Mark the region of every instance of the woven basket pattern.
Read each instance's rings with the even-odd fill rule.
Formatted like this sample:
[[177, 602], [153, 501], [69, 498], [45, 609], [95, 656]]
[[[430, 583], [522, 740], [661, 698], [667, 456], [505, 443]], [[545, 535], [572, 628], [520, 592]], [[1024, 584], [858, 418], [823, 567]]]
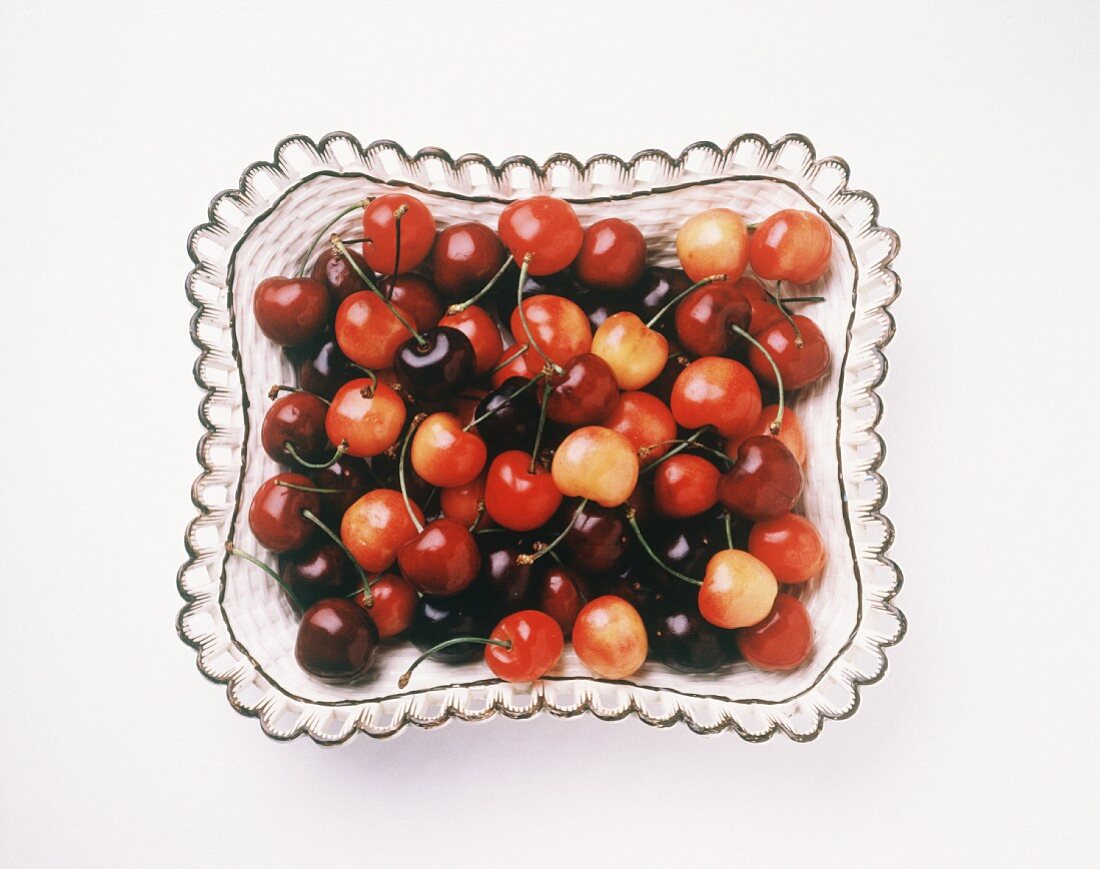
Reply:
[[[898, 250], [897, 235], [877, 224], [877, 204], [869, 194], [847, 189], [848, 167], [836, 157], [818, 161], [807, 140], [791, 135], [771, 144], [757, 136], [741, 136], [724, 149], [709, 143], [694, 144], [677, 157], [645, 151], [627, 162], [604, 154], [585, 162], [560, 154], [540, 165], [521, 157], [496, 166], [477, 154], [455, 159], [434, 148], [409, 156], [396, 144], [382, 141], [364, 147], [351, 135], [337, 132], [316, 143], [296, 136], [279, 144], [272, 163], [256, 163], [244, 171], [239, 187], [214, 197], [207, 222], [192, 232], [188, 246], [195, 265], [186, 288], [196, 310], [190, 329], [201, 352], [194, 373], [204, 392], [198, 413], [206, 430], [197, 449], [203, 471], [191, 490], [199, 514], [186, 531], [187, 560], [177, 579], [185, 604], [177, 620], [180, 637], [197, 650], [200, 671], [226, 688], [233, 707], [259, 719], [265, 733], [280, 740], [307, 734], [320, 743], [342, 742], [358, 732], [387, 737], [407, 725], [436, 726], [454, 718], [478, 721], [498, 712], [522, 719], [543, 711], [564, 717], [587, 712], [609, 720], [633, 714], [650, 725], [667, 726], [681, 721], [699, 734], [732, 731], [749, 740], [764, 740], [779, 730], [800, 741], [816, 737], [825, 719], [846, 717], [857, 709], [859, 686], [879, 679], [887, 668], [883, 649], [901, 639], [906, 622], [891, 601], [901, 585], [900, 571], [886, 556], [894, 531], [882, 512], [887, 486], [878, 472], [886, 448], [874, 430], [883, 410], [875, 390], [887, 372], [883, 350], [895, 328], [887, 309], [901, 287], [890, 265]], [[291, 382], [295, 373], [280, 350], [260, 334], [251, 315], [252, 291], [268, 275], [294, 273], [325, 224], [344, 207], [397, 186], [419, 190], [441, 226], [475, 219], [493, 226], [506, 201], [549, 192], [573, 201], [583, 225], [613, 214], [636, 223], [648, 240], [651, 263], [675, 266], [674, 235], [686, 217], [712, 206], [729, 207], [755, 222], [784, 207], [813, 208], [829, 221], [834, 233], [834, 253], [827, 276], [805, 291], [827, 297], [811, 311], [831, 346], [834, 361], [829, 376], [797, 395], [793, 403], [807, 431], [809, 460], [803, 510], [822, 532], [831, 558], [822, 576], [797, 590], [813, 619], [816, 643], [810, 660], [793, 672], [772, 675], [739, 663], [713, 675], [684, 675], [649, 663], [629, 681], [597, 680], [578, 662], [570, 647], [552, 675], [533, 685], [513, 685], [489, 678], [481, 661], [459, 666], [425, 663], [405, 692], [396, 689], [397, 679], [417, 652], [407, 645], [384, 649], [368, 681], [352, 686], [330, 686], [308, 677], [293, 660], [296, 619], [276, 587], [259, 571], [224, 554], [225, 540], [266, 558], [244, 519], [257, 485], [278, 470], [259, 445], [259, 424], [271, 402], [265, 393], [272, 383]], [[357, 213], [335, 226], [344, 235], [356, 233]]]

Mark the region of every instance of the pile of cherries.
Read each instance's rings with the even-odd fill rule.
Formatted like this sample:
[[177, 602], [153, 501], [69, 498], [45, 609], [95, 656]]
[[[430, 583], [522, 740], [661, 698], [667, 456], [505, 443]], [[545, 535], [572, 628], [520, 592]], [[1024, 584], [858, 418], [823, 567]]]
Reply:
[[[414, 195], [398, 191], [348, 205], [305, 255], [299, 276], [267, 278], [255, 288], [253, 312], [259, 328], [296, 363], [298, 386], [274, 385], [261, 432], [263, 449], [289, 469], [263, 482], [252, 500], [247, 520], [258, 543], [281, 557], [278, 572], [230, 543], [226, 548], [270, 573], [301, 615], [295, 654], [302, 668], [322, 680], [351, 681], [366, 676], [382, 639], [407, 638], [423, 652], [400, 683], [423, 658], [460, 663], [481, 655], [497, 678], [526, 683], [553, 669], [570, 637], [580, 661], [605, 679], [627, 679], [650, 657], [681, 671], [708, 672], [740, 659], [770, 671], [796, 668], [811, 651], [813, 632], [806, 611], [790, 588], [820, 575], [827, 557], [818, 531], [794, 510], [802, 495], [806, 439], [784, 396], [821, 378], [831, 366], [828, 345], [814, 321], [788, 307], [822, 299], [782, 295], [783, 284], [811, 284], [828, 269], [832, 236], [821, 216], [786, 209], [751, 227], [730, 209], [714, 208], [689, 218], [675, 239], [681, 269], [647, 267], [645, 238], [633, 224], [612, 217], [583, 228], [569, 203], [546, 195], [513, 202], [502, 211], [497, 231], [474, 221], [438, 229], [428, 207]], [[328, 235], [340, 218], [362, 209], [362, 238]]]

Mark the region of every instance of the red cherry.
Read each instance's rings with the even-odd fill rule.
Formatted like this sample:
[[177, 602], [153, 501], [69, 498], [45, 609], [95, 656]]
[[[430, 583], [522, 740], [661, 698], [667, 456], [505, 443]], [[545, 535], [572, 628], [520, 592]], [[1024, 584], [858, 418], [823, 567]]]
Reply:
[[574, 271], [579, 281], [585, 286], [599, 290], [623, 290], [634, 286], [640, 279], [645, 268], [646, 248], [644, 237], [635, 225], [617, 218], [608, 218], [595, 223], [584, 230], [581, 249], [574, 263]]
[[296, 346], [308, 343], [319, 337], [327, 321], [330, 308], [329, 294], [323, 284], [311, 278], [270, 277], [264, 280], [256, 287], [253, 297], [253, 311], [255, 319], [261, 330], [270, 340], [282, 346]]
[[[376, 489], [366, 494], [348, 508], [341, 521], [340, 534], [342, 541], [359, 565], [368, 573], [380, 573], [389, 569], [395, 561], [398, 550], [419, 533], [408, 513], [401, 492], [389, 489]], [[416, 504], [412, 503], [413, 512], [419, 522], [423, 523], [423, 514]]]
[[441, 518], [431, 523], [399, 549], [397, 558], [401, 571], [407, 580], [421, 593], [435, 595], [452, 595], [468, 587], [476, 577], [481, 566], [481, 556], [474, 537], [467, 527], [449, 519]]
[[346, 452], [355, 457], [373, 457], [383, 452], [396, 442], [403, 428], [406, 416], [405, 404], [395, 391], [383, 383], [361, 378], [347, 382], [335, 395], [327, 411], [325, 426], [329, 440], [336, 444], [346, 443]]
[[701, 514], [717, 504], [717, 488], [720, 472], [713, 464], [700, 456], [680, 453], [662, 462], [654, 471], [654, 507], [663, 515], [673, 518], [684, 518]]
[[422, 478], [433, 486], [446, 488], [464, 485], [475, 479], [485, 466], [487, 451], [484, 442], [475, 434], [463, 430], [457, 417], [448, 413], [436, 413], [427, 417], [417, 428], [412, 440], [410, 456], [412, 467]]
[[676, 438], [677, 427], [671, 411], [660, 399], [647, 392], [622, 392], [617, 403], [603, 424], [626, 437], [636, 451], [648, 447], [644, 456], [640, 456], [640, 463], [644, 466], [667, 452], [669, 446], [662, 443]]
[[533, 596], [538, 609], [552, 617], [558, 623], [566, 639], [570, 636], [577, 617], [586, 602], [581, 590], [582, 582], [580, 576], [565, 566], [551, 562], [543, 568], [536, 579]]
[[712, 424], [722, 436], [731, 437], [748, 430], [760, 416], [762, 401], [759, 387], [752, 373], [738, 362], [722, 357], [703, 357], [694, 361], [681, 372], [674, 385], [671, 400], [671, 411], [677, 423], [685, 428], [695, 429]]
[[826, 562], [826, 552], [821, 535], [809, 520], [797, 514], [787, 513], [775, 519], [760, 521], [753, 525], [748, 537], [748, 551], [769, 566], [780, 582], [791, 584], [804, 582], [819, 576]]
[[[576, 355], [589, 352], [593, 338], [590, 323], [584, 311], [575, 303], [563, 297], [547, 294], [542, 294], [523, 300], [523, 312], [532, 336], [538, 348], [557, 365], [563, 366]], [[521, 344], [528, 342], [527, 333], [523, 326], [517, 305], [510, 318], [510, 328], [517, 342]], [[527, 366], [536, 371], [542, 370], [544, 360], [538, 349], [532, 347], [525, 352]]]
[[735, 282], [742, 274], [747, 264], [749, 242], [746, 226], [741, 216], [726, 208], [714, 208], [693, 216], [681, 228], [676, 239], [677, 252], [684, 271], [692, 281], [698, 281], [711, 275], [723, 274]]
[[[830, 350], [822, 332], [812, 320], [802, 315], [794, 315], [793, 319], [802, 338], [802, 347], [799, 346], [793, 325], [785, 319], [772, 324], [755, 337], [768, 350], [779, 369], [785, 390], [796, 390], [807, 386], [826, 374], [830, 366]], [[775, 374], [765, 356], [756, 347], [749, 349], [748, 360], [749, 364], [759, 379], [773, 386], [776, 385]]]
[[486, 645], [484, 656], [489, 669], [499, 678], [509, 682], [530, 682], [539, 679], [557, 663], [563, 651], [564, 641], [562, 630], [556, 621], [547, 614], [534, 610], [524, 610], [504, 617], [489, 635], [491, 640], [508, 643], [507, 647], [494, 644]]
[[[383, 274], [391, 274], [412, 270], [423, 261], [431, 249], [435, 236], [435, 226], [431, 212], [419, 199], [404, 193], [390, 193], [377, 197], [366, 206], [363, 216], [363, 258], [374, 271]], [[395, 213], [401, 207], [407, 208], [400, 220], [400, 259], [397, 263], [397, 235]]]
[[353, 599], [361, 606], [367, 609], [377, 627], [380, 638], [390, 638], [403, 633], [411, 623], [419, 596], [415, 589], [401, 576], [390, 573], [381, 576], [371, 584], [372, 605], [367, 607], [362, 591]]
[[[805, 434], [798, 417], [789, 405], [785, 407], [780, 430], [777, 437], [792, 453], [800, 465], [805, 465], [807, 453]], [[746, 434], [727, 438], [724, 447], [725, 454], [735, 458], [739, 447], [746, 437], [771, 434], [771, 426], [776, 418], [778, 405], [764, 406], [757, 422]]]
[[819, 279], [827, 270], [832, 247], [832, 235], [828, 225], [818, 214], [802, 210], [786, 209], [773, 214], [759, 224], [752, 236], [749, 247], [749, 259], [754, 272], [764, 279], [788, 281], [795, 284], [807, 284]]
[[476, 373], [480, 375], [489, 372], [500, 361], [504, 351], [502, 336], [497, 325], [482, 307], [472, 306], [458, 313], [445, 315], [439, 321], [439, 326], [448, 326], [458, 330], [467, 336], [474, 348]]
[[504, 263], [506, 256], [505, 249], [495, 232], [483, 224], [471, 222], [450, 225], [439, 233], [432, 254], [433, 279], [438, 290], [445, 298], [455, 301], [464, 300], [483, 288], [492, 278]]
[[317, 493], [296, 488], [290, 486], [313, 488], [313, 483], [308, 477], [293, 473], [280, 473], [262, 483], [253, 497], [249, 511], [249, 526], [259, 543], [272, 552], [281, 553], [301, 548], [309, 541], [316, 529], [315, 525], [302, 515], [306, 510], [317, 516], [320, 509], [320, 499]]
[[738, 630], [736, 638], [737, 645], [743, 656], [749, 663], [761, 669], [776, 671], [790, 670], [800, 665], [809, 655], [813, 642], [813, 629], [808, 614], [800, 601], [788, 594], [780, 593], [776, 597], [772, 610], [765, 619], [753, 626]]
[[687, 351], [698, 356], [719, 356], [728, 354], [740, 343], [741, 337], [732, 330], [731, 326], [747, 329], [751, 320], [751, 307], [743, 295], [729, 282], [718, 282], [703, 287], [693, 292], [677, 305], [674, 317], [676, 333], [680, 342]]
[[605, 595], [589, 602], [580, 612], [574, 624], [572, 638], [575, 651], [584, 664], [599, 675], [608, 679], [626, 679], [644, 664], [648, 651], [648, 639], [643, 621], [635, 608], [620, 597]]
[[551, 374], [547, 380], [551, 390], [547, 405], [547, 416], [554, 422], [574, 427], [600, 423], [607, 417], [618, 401], [619, 393], [613, 370], [599, 357], [589, 352], [574, 357], [566, 364], [562, 373]]
[[260, 433], [261, 443], [266, 453], [275, 461], [290, 465], [297, 465], [296, 456], [309, 462], [319, 463], [329, 451], [325, 429], [325, 421], [327, 410], [325, 403], [315, 395], [304, 391], [289, 393], [278, 398], [265, 414]]
[[794, 456], [778, 438], [767, 436], [754, 436], [745, 439], [740, 445], [734, 466], [720, 477], [718, 488], [718, 496], [724, 506], [736, 515], [755, 521], [778, 518], [791, 510], [800, 498], [804, 483], [802, 469]]
[[528, 531], [541, 527], [552, 517], [559, 507], [563, 497], [551, 474], [539, 465], [535, 467], [534, 473], [530, 473], [531, 454], [518, 450], [502, 452], [495, 458], [490, 466], [486, 481], [485, 502], [487, 512], [502, 527], [515, 531]]
[[527, 271], [530, 275], [541, 276], [560, 271], [571, 264], [581, 249], [583, 232], [573, 208], [563, 200], [544, 195], [538, 195], [509, 204], [500, 215], [498, 229], [501, 240], [517, 261], [522, 261], [527, 254], [533, 254]]
[[429, 281], [421, 275], [405, 273], [395, 279], [389, 278], [382, 281], [379, 287], [389, 300], [411, 316], [417, 329], [423, 331], [436, 325], [444, 314], [445, 306]]
[[[340, 349], [348, 358], [362, 366], [373, 369], [384, 369], [392, 367], [397, 349], [409, 338], [410, 333], [383, 301], [370, 290], [353, 294], [344, 300], [337, 312], [334, 327], [335, 336]], [[410, 324], [415, 321], [412, 314], [395, 306]]]

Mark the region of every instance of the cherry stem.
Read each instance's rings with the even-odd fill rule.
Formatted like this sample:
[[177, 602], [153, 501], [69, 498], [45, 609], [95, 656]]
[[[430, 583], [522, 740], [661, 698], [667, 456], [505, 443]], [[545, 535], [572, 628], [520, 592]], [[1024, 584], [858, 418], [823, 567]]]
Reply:
[[468, 424], [463, 427], [463, 431], [468, 431], [484, 420], [494, 415], [510, 404], [513, 400], [539, 382], [543, 379], [545, 375], [540, 373], [519, 388], [513, 393], [505, 398], [500, 404], [478, 417], [472, 419]]
[[539, 453], [547, 417], [548, 403], [552, 390], [550, 384], [546, 382], [541, 400], [538, 424], [528, 473], [533, 476], [537, 466]]
[[728, 511], [724, 513], [724, 520], [725, 534], [729, 550], [735, 548], [733, 540], [732, 527], [732, 515]]
[[545, 555], [553, 554], [552, 550], [566, 537], [589, 502], [589, 498], [584, 498], [579, 504], [563, 530], [547, 545], [540, 547], [536, 546], [536, 552], [529, 554], [522, 554], [516, 557], [516, 565], [530, 565]]
[[513, 649], [511, 641], [472, 637], [455, 637], [442, 642], [421, 654], [398, 679], [398, 687], [403, 689], [407, 686], [413, 671], [417, 667], [427, 658], [436, 653], [452, 646], [465, 643], [474, 643], [498, 646], [509, 650]]
[[[653, 450], [663, 446], [678, 445], [686, 445], [706, 452], [724, 461], [729, 464], [733, 464], [731, 457], [724, 453], [711, 447], [691, 440], [679, 439], [671, 439], [644, 446], [638, 450], [639, 459], [645, 459]], [[667, 457], [662, 457], [662, 461]]]
[[405, 436], [400, 453], [398, 469], [399, 486], [406, 510], [412, 522], [418, 533], [423, 533], [424, 527], [415, 515], [408, 494], [405, 473], [405, 464], [409, 445], [415, 432], [422, 421], [426, 418], [427, 414], [422, 413], [414, 417]]
[[394, 284], [399, 273], [401, 234], [401, 225], [403, 217], [408, 212], [408, 206], [402, 203], [393, 213], [395, 229], [395, 260], [392, 275]]
[[770, 364], [775, 375], [778, 394], [778, 406], [776, 416], [768, 429], [773, 436], [778, 435], [781, 429], [785, 406], [784, 388], [781, 374], [777, 365], [772, 356], [766, 348], [746, 331], [734, 324], [730, 324], [730, 329], [748, 341], [763, 354]]
[[493, 367], [490, 373], [496, 373], [510, 364], [525, 353], [530, 347], [529, 342], [522, 345], [516, 345], [516, 352]]
[[344, 258], [355, 273], [386, 306], [395, 317], [417, 342], [421, 348], [426, 347], [428, 342], [400, 312], [386, 296], [364, 272], [351, 256], [343, 242], [338, 235], [334, 234], [330, 236], [330, 242], [335, 250]]
[[[663, 462], [694, 445], [698, 438], [706, 432], [708, 427], [704, 426], [696, 431], [687, 438], [679, 442], [680, 445], [660, 457], [651, 463], [642, 468], [640, 473], [645, 473], [652, 470]], [[643, 449], [652, 449], [652, 447], [643, 447]]]
[[330, 402], [324, 398], [299, 387], [282, 384], [276, 384], [271, 387], [268, 392], [268, 399], [275, 400], [281, 392], [294, 393], [300, 393], [312, 395], [322, 401], [326, 406], [330, 406]]
[[322, 470], [332, 466], [348, 451], [348, 443], [345, 438], [336, 448], [333, 456], [325, 462], [321, 463], [314, 463], [305, 459], [300, 456], [292, 443], [288, 442], [284, 444], [285, 451], [299, 464], [307, 468], [317, 470]]
[[364, 591], [364, 604], [368, 607], [373, 606], [373, 599], [366, 573], [349, 551], [340, 536], [333, 531], [318, 517], [311, 511], [306, 509], [300, 514], [315, 525], [339, 547], [354, 567], [363, 585]]
[[643, 549], [656, 565], [666, 572], [679, 579], [697, 586], [702, 586], [702, 582], [679, 572], [667, 565], [652, 549], [646, 540], [636, 520], [636, 510], [632, 507], [628, 507], [626, 511], [626, 518]]
[[459, 314], [475, 304], [483, 297], [490, 292], [508, 268], [514, 261], [514, 257], [509, 255], [500, 268], [484, 287], [471, 297], [463, 302], [450, 305], [445, 313], [449, 316]]
[[303, 611], [306, 609], [298, 598], [284, 582], [278, 573], [268, 565], [257, 558], [236, 548], [232, 541], [226, 541], [225, 548], [228, 554], [237, 556], [249, 562], [263, 570], [272, 579], [277, 583], [282, 590], [298, 609]]
[[795, 322], [792, 314], [786, 306], [785, 301], [780, 295], [781, 281], [777, 281], [774, 290], [770, 289], [766, 290], [774, 303], [791, 326], [794, 334], [796, 347], [802, 348], [804, 344], [800, 330]]
[[276, 479], [274, 484], [276, 485], [298, 491], [318, 493], [319, 494], [343, 494], [344, 490], [328, 488], [324, 488], [305, 486], [283, 480]]
[[530, 329], [523, 307], [523, 289], [526, 282], [529, 264], [534, 255], [529, 252], [524, 255], [521, 265], [520, 273], [517, 285], [517, 308], [521, 324], [530, 344], [543, 358], [546, 364], [551, 367], [552, 371], [559, 374], [565, 372], [560, 366], [553, 362], [537, 343]]
[[361, 201], [340, 211], [322, 230], [307, 252], [301, 264], [299, 271], [300, 276], [304, 277], [306, 273], [306, 268], [315, 250], [320, 242], [330, 231], [340, 219], [357, 210], [364, 208], [366, 204], [366, 201]]
[[378, 379], [376, 373], [370, 369], [355, 363], [350, 363], [351, 367], [356, 369], [363, 373], [370, 379], [371, 383], [360, 390], [361, 397], [369, 399], [373, 398], [378, 384]]
[[678, 294], [671, 300], [667, 303], [645, 324], [647, 328], [651, 328], [672, 308], [683, 299], [698, 289], [711, 283], [728, 280], [728, 276], [724, 274], [717, 274], [703, 278]]

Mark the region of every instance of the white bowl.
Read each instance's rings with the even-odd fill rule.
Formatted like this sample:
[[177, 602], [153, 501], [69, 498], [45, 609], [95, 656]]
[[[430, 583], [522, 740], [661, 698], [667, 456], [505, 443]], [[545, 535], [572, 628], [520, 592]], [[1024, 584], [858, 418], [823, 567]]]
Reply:
[[[192, 488], [199, 514], [186, 531], [187, 561], [178, 574], [178, 588], [187, 602], [177, 619], [180, 637], [198, 651], [198, 668], [213, 681], [227, 684], [229, 700], [239, 712], [257, 717], [268, 735], [285, 740], [305, 733], [320, 743], [342, 742], [358, 732], [380, 737], [397, 733], [407, 724], [432, 727], [454, 718], [479, 721], [499, 711], [513, 718], [590, 713], [609, 720], [633, 714], [650, 725], [667, 726], [682, 721], [699, 734], [732, 730], [748, 740], [765, 740], [778, 729], [799, 741], [817, 736], [825, 718], [843, 718], [856, 711], [859, 686], [879, 679], [887, 669], [884, 648], [901, 640], [905, 619], [891, 601], [902, 581], [898, 567], [885, 556], [894, 532], [881, 511], [888, 489], [877, 471], [886, 450], [875, 429], [883, 408], [875, 390], [887, 372], [883, 350], [895, 328], [887, 309], [901, 288], [890, 264], [899, 249], [896, 233], [877, 224], [877, 203], [869, 194], [847, 189], [848, 166], [838, 158], [817, 159], [807, 139], [789, 135], [772, 144], [756, 136], [741, 136], [724, 149], [709, 143], [692, 144], [677, 159], [659, 151], [644, 151], [627, 162], [604, 154], [585, 162], [559, 154], [542, 164], [514, 157], [497, 167], [478, 154], [455, 159], [435, 148], [409, 156], [392, 141], [362, 146], [349, 134], [335, 133], [317, 143], [298, 135], [279, 143], [273, 163], [255, 163], [243, 173], [239, 186], [213, 198], [207, 223], [193, 230], [188, 245], [195, 264], [186, 288], [197, 310], [190, 327], [201, 352], [194, 373], [204, 393], [198, 414], [207, 430], [197, 449], [203, 472]], [[812, 657], [791, 673], [767, 673], [739, 663], [715, 674], [686, 676], [650, 662], [626, 682], [594, 678], [569, 648], [554, 672], [536, 684], [516, 685], [489, 678], [483, 663], [422, 665], [408, 690], [396, 690], [397, 678], [417, 653], [410, 644], [385, 649], [367, 682], [337, 687], [315, 680], [299, 668], [292, 655], [297, 621], [282, 594], [261, 572], [225, 555], [225, 540], [262, 555], [241, 512], [263, 480], [280, 470], [259, 446], [259, 424], [270, 402], [266, 390], [295, 376], [284, 354], [259, 332], [251, 315], [252, 290], [265, 276], [291, 273], [332, 216], [344, 206], [395, 187], [418, 190], [441, 226], [469, 219], [494, 225], [505, 202], [537, 193], [552, 193], [573, 202], [583, 225], [612, 214], [634, 222], [648, 239], [650, 264], [676, 265], [673, 237], [685, 218], [709, 207], [727, 206], [755, 222], [786, 206], [817, 210], [834, 230], [834, 251], [827, 276], [806, 291], [827, 297], [810, 312], [829, 342], [834, 361], [828, 377], [799, 393], [793, 403], [806, 430], [809, 460], [802, 511], [822, 530], [830, 557], [825, 574], [798, 590], [815, 626]], [[334, 228], [352, 234], [359, 216], [352, 214]]]

